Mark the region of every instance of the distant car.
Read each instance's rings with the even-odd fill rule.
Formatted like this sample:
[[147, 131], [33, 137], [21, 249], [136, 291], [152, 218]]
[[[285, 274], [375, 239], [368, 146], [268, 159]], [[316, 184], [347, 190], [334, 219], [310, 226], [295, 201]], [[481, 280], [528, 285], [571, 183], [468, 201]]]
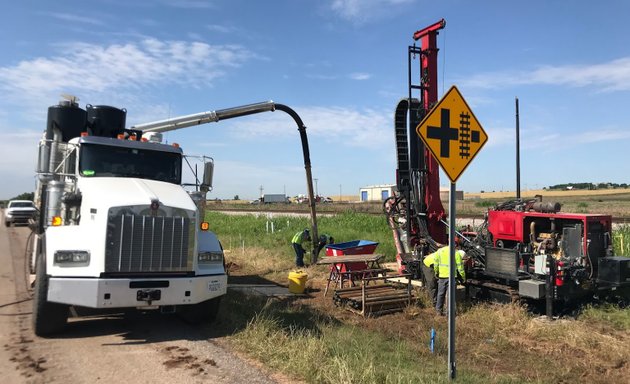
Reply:
[[8, 204], [4, 211], [4, 220], [5, 226], [9, 227], [13, 224], [28, 224], [30, 218], [34, 217], [37, 211], [37, 210], [33, 202], [28, 200], [11, 200]]
[[325, 197], [320, 200], [324, 203], [331, 203], [333, 202], [332, 198], [328, 197]]

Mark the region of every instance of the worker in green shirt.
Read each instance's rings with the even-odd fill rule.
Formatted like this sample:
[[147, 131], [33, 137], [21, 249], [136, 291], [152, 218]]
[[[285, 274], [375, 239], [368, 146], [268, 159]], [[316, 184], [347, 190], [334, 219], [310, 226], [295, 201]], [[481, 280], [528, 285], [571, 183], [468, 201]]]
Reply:
[[295, 252], [296, 256], [295, 262], [297, 267], [304, 267], [304, 262], [303, 260], [305, 251], [304, 244], [311, 240], [309, 229], [305, 229], [297, 233], [296, 233], [292, 239], [292, 245]]
[[334, 238], [331, 236], [327, 234], [323, 234], [319, 236], [319, 240], [316, 252], [319, 257], [319, 255], [320, 251], [325, 248], [326, 245], [330, 244], [334, 244]]
[[[449, 284], [450, 262], [450, 250], [449, 246], [444, 246], [428, 256], [425, 260], [425, 266], [427, 262], [426, 259], [432, 258], [428, 261], [433, 261], [434, 268], [438, 281], [437, 297], [435, 306], [436, 312], [440, 315], [444, 315], [443, 310], [444, 303]], [[465, 256], [465, 252], [458, 248], [455, 253], [456, 271], [456, 280], [462, 283], [465, 282], [466, 277], [463, 262], [463, 257]]]

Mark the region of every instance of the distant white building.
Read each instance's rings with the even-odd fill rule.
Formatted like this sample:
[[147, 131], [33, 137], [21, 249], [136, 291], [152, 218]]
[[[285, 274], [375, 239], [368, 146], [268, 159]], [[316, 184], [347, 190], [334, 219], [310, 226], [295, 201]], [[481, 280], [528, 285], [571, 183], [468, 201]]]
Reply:
[[359, 195], [361, 202], [370, 201], [383, 201], [393, 195], [397, 190], [396, 184], [384, 184], [382, 185], [376, 185], [368, 186], [360, 188]]
[[[359, 196], [361, 202], [372, 201], [384, 201], [396, 192], [398, 193], [396, 184], [384, 184], [382, 185], [376, 185], [360, 188], [360, 192]], [[450, 188], [440, 188], [440, 198], [443, 203], [448, 203]], [[457, 190], [455, 196], [455, 200], [464, 200], [464, 194], [462, 190]]]

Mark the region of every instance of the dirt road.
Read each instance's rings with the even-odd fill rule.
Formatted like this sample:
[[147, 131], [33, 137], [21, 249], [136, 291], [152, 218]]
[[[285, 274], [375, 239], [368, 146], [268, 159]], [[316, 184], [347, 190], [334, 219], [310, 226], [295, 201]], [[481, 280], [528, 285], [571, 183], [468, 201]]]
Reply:
[[25, 227], [0, 227], [0, 345], [0, 381], [4, 383], [107, 383], [120, 382], [143, 383], [274, 383], [285, 380], [270, 376], [228, 350], [225, 345], [224, 335], [216, 335], [210, 325], [198, 327], [188, 325], [175, 316], [153, 313], [145, 314], [72, 317], [65, 332], [54, 338], [39, 338], [34, 335], [31, 328], [31, 293], [27, 287], [26, 265], [24, 259], [26, 240], [30, 231]]

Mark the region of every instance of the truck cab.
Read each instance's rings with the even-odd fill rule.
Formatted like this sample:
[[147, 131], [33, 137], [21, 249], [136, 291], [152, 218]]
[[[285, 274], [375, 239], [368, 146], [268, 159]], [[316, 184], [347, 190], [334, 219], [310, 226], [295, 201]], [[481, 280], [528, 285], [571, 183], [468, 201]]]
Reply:
[[89, 107], [84, 121], [81, 117], [85, 112], [76, 105], [69, 103], [49, 109], [49, 128], [41, 142], [38, 166], [38, 185], [34, 199], [40, 210], [33, 246], [32, 268], [36, 275], [33, 323], [36, 335], [44, 335], [57, 332], [66, 324], [69, 307], [159, 309], [165, 312], [178, 312], [191, 321], [211, 320], [216, 316], [221, 296], [227, 292], [227, 278], [221, 244], [204, 219], [205, 196], [211, 185], [213, 163], [202, 157], [204, 173], [201, 181], [195, 176], [194, 191], [188, 192], [182, 184], [183, 150], [177, 146], [161, 144], [155, 135], [142, 138], [141, 132], [128, 132], [120, 118], [126, 111], [108, 107]]

